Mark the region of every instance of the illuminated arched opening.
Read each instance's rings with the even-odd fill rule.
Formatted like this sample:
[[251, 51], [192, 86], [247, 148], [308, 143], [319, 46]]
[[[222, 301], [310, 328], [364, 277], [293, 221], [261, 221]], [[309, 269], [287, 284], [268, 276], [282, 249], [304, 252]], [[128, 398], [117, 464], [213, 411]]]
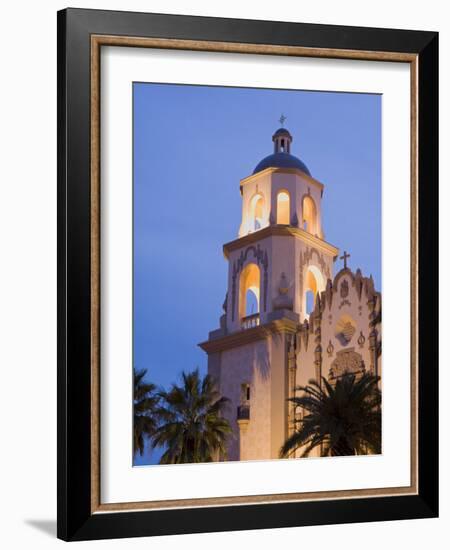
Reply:
[[277, 195], [277, 224], [289, 225], [290, 221], [290, 199], [289, 195], [287, 191], [280, 191]]
[[305, 300], [306, 314], [309, 316], [314, 309], [315, 301], [315, 295], [313, 291], [311, 290], [307, 290], [305, 294]]
[[239, 315], [240, 319], [253, 315], [259, 314], [260, 308], [260, 270], [257, 264], [253, 263], [249, 263], [242, 271], [240, 277], [239, 309]]
[[259, 298], [258, 300], [259, 289], [255, 287], [251, 287], [247, 289], [245, 299], [246, 308], [245, 309], [245, 316], [253, 315], [254, 314], [259, 313]]
[[317, 294], [321, 292], [325, 289], [325, 280], [320, 270], [316, 266], [312, 265], [308, 267], [306, 274], [304, 288], [304, 306], [306, 315], [308, 318], [314, 308]]
[[252, 198], [250, 202], [250, 209], [249, 213], [250, 223], [250, 231], [256, 231], [262, 228], [263, 224], [264, 197], [260, 194], [255, 194]]
[[312, 234], [317, 234], [317, 212], [315, 203], [313, 199], [308, 195], [303, 198], [302, 211], [302, 217], [303, 215], [302, 224], [302, 228]]

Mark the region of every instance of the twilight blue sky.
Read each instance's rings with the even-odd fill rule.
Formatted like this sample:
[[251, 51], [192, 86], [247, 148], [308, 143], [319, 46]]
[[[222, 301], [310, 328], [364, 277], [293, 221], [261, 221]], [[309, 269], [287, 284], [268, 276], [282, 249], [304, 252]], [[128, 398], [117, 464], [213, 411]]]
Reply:
[[[208, 331], [217, 328], [226, 291], [227, 265], [222, 253], [222, 245], [236, 238], [240, 222], [241, 204], [239, 180], [251, 174], [257, 163], [273, 149], [272, 134], [280, 125], [278, 120], [282, 112], [288, 117], [285, 124], [293, 136], [292, 153], [303, 160], [313, 176], [325, 185], [322, 207], [322, 217], [326, 240], [351, 254], [348, 265], [354, 270], [359, 266], [366, 276], [373, 274], [377, 288], [381, 289], [381, 95], [172, 85], [135, 83], [133, 88], [134, 112], [134, 364], [137, 369], [148, 368], [148, 379], [159, 385], [167, 386], [178, 379], [181, 371], [198, 367], [206, 373], [206, 355], [196, 344], [207, 339]], [[155, 463], [158, 453], [152, 457], [138, 458], [134, 464]], [[340, 260], [335, 265], [335, 273], [343, 266]]]

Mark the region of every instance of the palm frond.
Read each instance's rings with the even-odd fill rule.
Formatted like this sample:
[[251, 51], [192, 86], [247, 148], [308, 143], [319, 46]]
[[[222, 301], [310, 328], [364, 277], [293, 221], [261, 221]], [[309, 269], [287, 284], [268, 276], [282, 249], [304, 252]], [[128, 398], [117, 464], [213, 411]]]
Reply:
[[161, 401], [157, 410], [159, 424], [152, 438], [152, 447], [163, 447], [165, 450], [161, 458], [161, 463], [207, 462], [212, 461], [217, 453], [226, 454], [226, 442], [232, 431], [231, 427], [223, 415], [229, 401], [226, 397], [220, 395], [211, 376], [207, 375], [202, 378], [198, 369], [188, 373], [184, 371], [181, 375], [181, 381], [180, 385], [174, 384], [168, 391], [160, 390], [158, 394]]
[[290, 457], [300, 449], [303, 456], [308, 456], [313, 449], [320, 446], [322, 455], [342, 456], [354, 454], [381, 453], [381, 393], [378, 387], [379, 378], [369, 374], [365, 374], [358, 379], [353, 375], [345, 375], [333, 385], [326, 378], [322, 378], [320, 383], [315, 380], [310, 380], [307, 386], [299, 386], [295, 389], [303, 394], [288, 399], [294, 404], [295, 408], [303, 410], [303, 418], [295, 422], [295, 430], [280, 449], [280, 457]]
[[145, 447], [145, 441], [151, 437], [157, 426], [157, 418], [155, 412], [158, 404], [159, 398], [157, 394], [155, 385], [144, 381], [147, 371], [146, 369], [140, 370], [134, 369], [133, 376], [133, 448], [134, 454], [139, 453], [142, 457]]

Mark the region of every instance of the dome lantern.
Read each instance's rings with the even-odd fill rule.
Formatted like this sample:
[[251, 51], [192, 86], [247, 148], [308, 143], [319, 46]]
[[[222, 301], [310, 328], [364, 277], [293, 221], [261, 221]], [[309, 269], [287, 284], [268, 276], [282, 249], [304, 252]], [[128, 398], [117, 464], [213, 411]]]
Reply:
[[309, 176], [311, 175], [309, 170], [305, 164], [297, 157], [291, 154], [291, 145], [293, 138], [290, 132], [285, 127], [281, 127], [272, 135], [272, 140], [274, 144], [274, 152], [270, 155], [261, 160], [255, 168], [253, 174], [260, 172], [268, 168], [276, 168], [297, 169]]
[[274, 153], [285, 153], [290, 154], [290, 146], [292, 142], [293, 138], [288, 130], [284, 128], [281, 128], [276, 131], [272, 137], [274, 144]]

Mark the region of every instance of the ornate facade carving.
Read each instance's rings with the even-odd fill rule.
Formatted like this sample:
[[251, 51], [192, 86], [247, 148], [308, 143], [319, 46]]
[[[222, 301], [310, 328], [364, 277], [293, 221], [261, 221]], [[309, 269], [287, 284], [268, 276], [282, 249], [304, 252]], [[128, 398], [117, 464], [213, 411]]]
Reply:
[[356, 330], [354, 324], [349, 320], [341, 320], [337, 323], [336, 330], [336, 337], [343, 346], [347, 345], [351, 341]]
[[361, 330], [360, 332], [360, 336], [359, 336], [357, 341], [360, 348], [363, 348], [366, 339]]
[[289, 283], [284, 272], [281, 275], [279, 284], [278, 289], [278, 294], [273, 300], [273, 310], [284, 309], [293, 310], [293, 300], [289, 294]]
[[322, 272], [326, 278], [331, 278], [331, 273], [329, 267], [324, 259], [323, 255], [319, 253], [317, 249], [313, 247], [309, 247], [301, 253], [300, 258], [300, 273], [302, 273], [305, 267], [307, 267], [311, 262], [314, 256], [316, 256], [317, 260]]
[[[296, 382], [297, 364], [296, 357], [297, 359], [296, 348], [297, 340], [294, 334], [289, 338], [288, 345], [288, 363], [289, 385], [288, 395], [290, 396], [295, 397], [296, 393]], [[295, 428], [295, 424], [296, 416], [295, 418], [296, 409], [295, 404], [289, 401], [288, 420], [288, 426], [289, 434], [291, 434]]]
[[365, 366], [361, 355], [352, 349], [347, 350], [342, 350], [336, 353], [336, 357], [332, 363], [329, 372], [329, 378], [333, 381], [347, 374], [362, 375], [365, 371]]
[[297, 333], [297, 349], [298, 351], [303, 350], [307, 350], [308, 348], [309, 336], [309, 331], [310, 329], [309, 324], [307, 320], [304, 321], [304, 322], [300, 324], [299, 329]]
[[[303, 289], [304, 277], [304, 271], [306, 267], [310, 264], [314, 256], [315, 256], [320, 267], [321, 271], [326, 278], [329, 279], [331, 278], [331, 273], [330, 269], [325, 260], [322, 254], [319, 253], [317, 249], [312, 247], [308, 247], [307, 249], [300, 254], [299, 284], [300, 289]], [[300, 309], [303, 309], [303, 295], [300, 295]]]
[[314, 353], [314, 360], [316, 375], [316, 379], [320, 380], [322, 368], [322, 332], [321, 328], [322, 316], [322, 310], [320, 296], [317, 296], [317, 298], [314, 310], [311, 316], [313, 320], [313, 325], [316, 345]]
[[334, 347], [332, 343], [331, 338], [329, 341], [329, 344], [327, 348], [327, 352], [329, 357], [333, 357], [332, 356], [334, 352]]

